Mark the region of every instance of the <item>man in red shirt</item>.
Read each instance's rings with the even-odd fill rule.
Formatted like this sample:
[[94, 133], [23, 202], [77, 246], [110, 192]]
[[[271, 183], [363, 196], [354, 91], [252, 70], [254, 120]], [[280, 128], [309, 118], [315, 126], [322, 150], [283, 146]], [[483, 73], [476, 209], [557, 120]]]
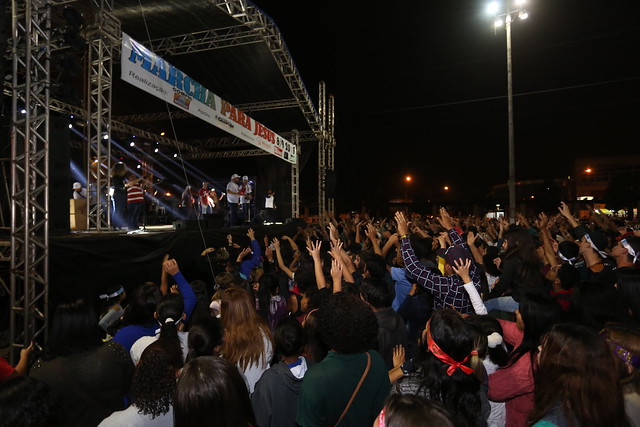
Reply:
[[211, 196], [212, 191], [209, 187], [209, 182], [202, 182], [202, 188], [200, 188], [198, 193], [201, 211], [201, 215], [213, 213], [213, 208], [215, 205], [214, 201]]

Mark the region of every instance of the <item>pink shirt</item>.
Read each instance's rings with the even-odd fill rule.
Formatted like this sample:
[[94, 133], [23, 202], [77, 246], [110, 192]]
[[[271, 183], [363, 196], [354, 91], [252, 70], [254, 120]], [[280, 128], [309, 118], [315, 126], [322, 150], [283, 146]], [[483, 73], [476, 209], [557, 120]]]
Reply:
[[[514, 363], [498, 369], [495, 373], [489, 376], [488, 398], [493, 401], [505, 402], [507, 427], [524, 427], [528, 425], [527, 418], [534, 406], [534, 381], [531, 360], [528, 354], [524, 354]], [[514, 322], [498, 319], [503, 329], [503, 339], [516, 348], [523, 342], [523, 332], [519, 330]]]

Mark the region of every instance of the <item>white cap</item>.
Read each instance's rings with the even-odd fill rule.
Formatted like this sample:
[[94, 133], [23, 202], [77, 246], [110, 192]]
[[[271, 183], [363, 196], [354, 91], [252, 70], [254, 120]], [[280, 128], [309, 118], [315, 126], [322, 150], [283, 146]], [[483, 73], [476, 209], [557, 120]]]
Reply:
[[233, 179], [240, 178], [240, 177], [239, 175], [234, 173], [231, 177], [231, 179]]
[[81, 189], [82, 187], [81, 183], [79, 182], [75, 182], [73, 185], [73, 189]]
[[247, 179], [248, 181], [248, 176], [243, 176], [242, 179], [246, 181]]

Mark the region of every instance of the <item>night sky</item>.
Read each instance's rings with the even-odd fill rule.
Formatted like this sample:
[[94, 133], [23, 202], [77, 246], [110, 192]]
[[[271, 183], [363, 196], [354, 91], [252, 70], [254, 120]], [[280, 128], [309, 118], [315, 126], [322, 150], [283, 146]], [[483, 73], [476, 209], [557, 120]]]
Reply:
[[[409, 190], [416, 199], [439, 199], [445, 184], [452, 188], [447, 197], [461, 201], [481, 201], [491, 185], [507, 181], [507, 116], [506, 43], [504, 29], [493, 30], [493, 17], [485, 14], [486, 2], [477, 0], [368, 2], [263, 0], [254, 2], [277, 23], [311, 95], [317, 100], [317, 82], [324, 79], [335, 98], [339, 203], [402, 196], [407, 189], [403, 177], [409, 173], [415, 178]], [[527, 5], [529, 19], [514, 21], [512, 28], [516, 163], [516, 179], [551, 179], [570, 175], [574, 158], [640, 153], [638, 122], [640, 118], [640, 5], [635, 1], [531, 0]]]

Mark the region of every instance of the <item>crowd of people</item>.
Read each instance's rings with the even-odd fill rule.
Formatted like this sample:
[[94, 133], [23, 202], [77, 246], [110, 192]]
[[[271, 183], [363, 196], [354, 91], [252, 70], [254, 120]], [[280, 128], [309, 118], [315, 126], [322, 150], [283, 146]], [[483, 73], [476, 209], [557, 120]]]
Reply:
[[185, 277], [175, 259], [163, 259], [161, 283], [144, 282], [128, 293], [119, 282], [90, 300], [67, 301], [54, 309], [47, 341], [40, 350], [36, 343], [22, 350], [17, 367], [0, 360], [0, 422], [7, 425], [86, 426], [509, 426], [640, 426], [640, 233], [636, 222], [596, 215], [577, 220], [568, 205], [561, 203], [557, 211], [530, 218], [518, 214], [516, 222], [478, 217], [452, 218], [444, 208], [436, 218], [398, 212], [391, 218], [377, 219], [365, 216], [327, 217], [298, 229], [294, 236], [259, 236], [249, 227], [245, 241], [235, 243], [230, 234], [224, 247], [203, 249], [195, 277]]

